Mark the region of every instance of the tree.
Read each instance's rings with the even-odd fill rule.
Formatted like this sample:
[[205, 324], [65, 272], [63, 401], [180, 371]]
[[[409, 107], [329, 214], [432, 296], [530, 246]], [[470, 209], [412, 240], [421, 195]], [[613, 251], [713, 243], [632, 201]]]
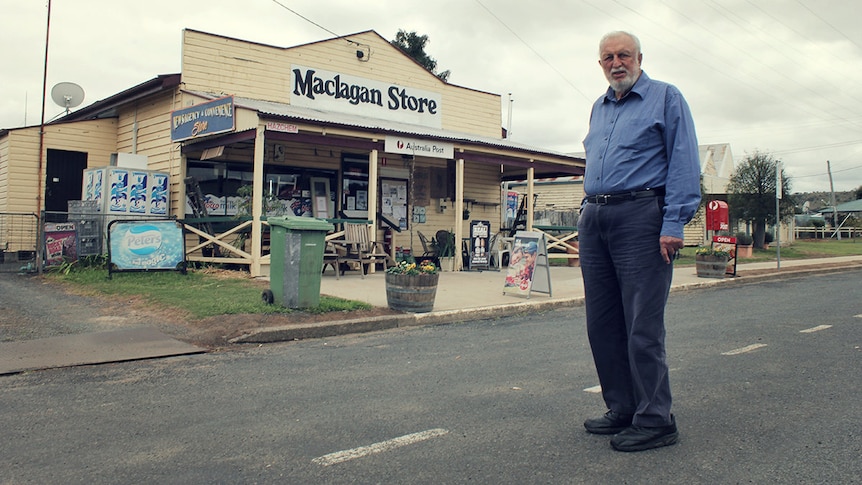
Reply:
[[862, 199], [862, 185], [855, 190], [855, 197], [857, 200]]
[[448, 70], [437, 74], [437, 61], [425, 52], [425, 47], [429, 40], [428, 35], [419, 35], [414, 31], [409, 33], [403, 30], [399, 29], [395, 39], [390, 43], [397, 47], [443, 81], [446, 83], [451, 72]]
[[[766, 225], [775, 223], [776, 170], [779, 161], [769, 154], [756, 152], [744, 159], [731, 176], [728, 186], [728, 198], [729, 210], [731, 217], [743, 220], [752, 223], [754, 228], [754, 246], [761, 249], [765, 248], [765, 233]], [[782, 198], [778, 208], [782, 219], [793, 214], [795, 205], [790, 195], [790, 181], [782, 169], [781, 174], [782, 185], [781, 190]]]

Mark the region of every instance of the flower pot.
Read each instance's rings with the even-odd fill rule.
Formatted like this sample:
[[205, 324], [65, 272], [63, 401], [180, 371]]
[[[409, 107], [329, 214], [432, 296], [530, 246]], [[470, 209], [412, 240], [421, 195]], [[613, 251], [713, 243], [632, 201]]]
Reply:
[[751, 258], [753, 255], [753, 245], [737, 245], [737, 255], [736, 253], [737, 258]]
[[724, 278], [725, 275], [728, 258], [724, 256], [708, 255], [696, 255], [696, 273], [698, 277], [713, 278]]
[[454, 271], [454, 257], [439, 257], [439, 267], [441, 271]]
[[417, 313], [430, 312], [433, 308], [439, 278], [439, 274], [431, 274], [409, 275], [386, 273], [385, 277], [387, 301], [389, 308], [396, 310]]

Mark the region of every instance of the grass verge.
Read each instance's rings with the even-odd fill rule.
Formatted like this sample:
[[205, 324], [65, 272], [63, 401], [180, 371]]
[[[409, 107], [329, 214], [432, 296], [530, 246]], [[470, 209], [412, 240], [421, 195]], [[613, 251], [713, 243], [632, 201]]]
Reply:
[[[780, 254], [781, 259], [805, 259], [831, 257], [862, 255], [862, 240], [857, 239], [829, 240], [815, 239], [811, 240], [797, 240], [791, 245], [781, 247]], [[761, 262], [777, 261], [777, 250], [774, 246], [767, 249], [754, 249], [752, 258], [743, 258], [738, 261], [739, 264]], [[696, 247], [684, 247], [680, 254], [680, 258], [674, 263], [676, 266], [695, 265], [695, 253]], [[553, 265], [561, 266], [565, 265], [567, 260], [560, 258], [553, 258], [552, 254], [549, 262]]]
[[[792, 245], [783, 245], [780, 249], [780, 256], [782, 260], [819, 258], [862, 255], [862, 240], [854, 239], [845, 239], [840, 241], [836, 240], [795, 240]], [[771, 247], [766, 249], [754, 249], [752, 257], [739, 259], [738, 264], [777, 261], [778, 251], [776, 247]], [[675, 264], [688, 265], [695, 265], [695, 247], [687, 247], [682, 250], [680, 258]]]
[[[180, 309], [194, 319], [198, 319], [227, 314], [286, 314], [298, 311], [277, 305], [267, 305], [261, 298], [262, 291], [269, 287], [268, 283], [249, 279], [244, 273], [227, 271], [212, 272], [207, 270], [190, 271], [185, 275], [173, 271], [114, 273], [111, 280], [107, 279], [107, 270], [94, 268], [76, 268], [67, 273], [57, 272], [46, 273], [46, 277], [64, 283], [84, 293], [99, 295], [134, 296], [161, 307], [170, 307]], [[322, 295], [318, 307], [302, 309], [308, 313], [322, 313], [371, 309], [372, 305], [366, 303]]]
[[[174, 272], [115, 273], [109, 281], [105, 269], [89, 267], [76, 267], [68, 272], [48, 272], [45, 277], [64, 283], [83, 293], [132, 297], [138, 297], [159, 307], [180, 309], [191, 318], [198, 319], [229, 314], [288, 314], [298, 311], [276, 305], [267, 305], [262, 301], [261, 292], [269, 287], [268, 283], [248, 278], [246, 274], [238, 271], [191, 270], [185, 275]], [[862, 255], [862, 240], [797, 240], [793, 245], [781, 247], [781, 259], [798, 259], [858, 255]], [[318, 307], [301, 310], [307, 313], [339, 312], [372, 309], [370, 304], [322, 295]], [[738, 263], [776, 261], [776, 252], [774, 248], [755, 250], [752, 258], [741, 259]], [[695, 265], [695, 247], [688, 247], [683, 249], [676, 265]], [[565, 265], [567, 260], [551, 256], [550, 263], [556, 265]]]

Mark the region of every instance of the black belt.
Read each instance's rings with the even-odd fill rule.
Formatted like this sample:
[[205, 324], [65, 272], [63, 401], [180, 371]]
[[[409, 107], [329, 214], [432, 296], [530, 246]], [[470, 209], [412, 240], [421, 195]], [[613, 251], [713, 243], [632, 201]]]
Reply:
[[614, 204], [626, 201], [631, 201], [637, 199], [651, 197], [665, 196], [665, 191], [663, 187], [658, 188], [652, 188], [643, 190], [613, 193], [609, 194], [592, 195], [584, 197], [584, 201], [588, 203], [593, 203], [601, 205], [610, 204]]

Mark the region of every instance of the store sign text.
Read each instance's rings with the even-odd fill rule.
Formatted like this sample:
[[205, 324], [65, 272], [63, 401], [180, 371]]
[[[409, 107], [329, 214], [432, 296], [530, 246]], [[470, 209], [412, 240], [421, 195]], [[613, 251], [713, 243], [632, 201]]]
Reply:
[[327, 71], [293, 65], [291, 82], [292, 88], [291, 105], [302, 106], [400, 121], [438, 128], [441, 126], [441, 96], [435, 93]]
[[218, 99], [187, 108], [176, 110], [171, 113], [171, 141], [180, 141], [206, 135], [234, 131], [234, 97], [227, 97]]
[[454, 158], [454, 144], [445, 142], [436, 141], [432, 142], [424, 140], [405, 138], [394, 136], [386, 136], [384, 145], [384, 149], [386, 153], [450, 159]]

